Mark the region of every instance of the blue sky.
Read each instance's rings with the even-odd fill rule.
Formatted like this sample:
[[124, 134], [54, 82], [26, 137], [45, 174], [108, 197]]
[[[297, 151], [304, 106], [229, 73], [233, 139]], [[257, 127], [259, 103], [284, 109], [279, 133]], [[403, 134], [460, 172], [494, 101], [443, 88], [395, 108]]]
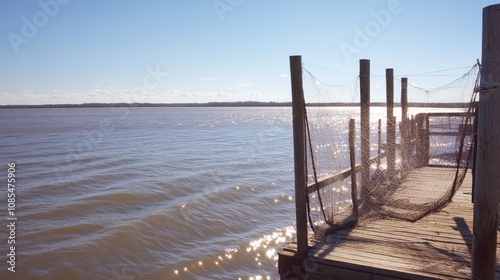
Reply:
[[[373, 101], [382, 99], [385, 68], [394, 68], [396, 76], [408, 75], [410, 82], [426, 89], [445, 84], [467, 71], [464, 67], [472, 66], [481, 55], [481, 31], [482, 9], [496, 1], [482, 1], [378, 0], [374, 1], [292, 0], [183, 0], [153, 1], [42, 0], [38, 1], [0, 1], [0, 52], [2, 60], [0, 64], [0, 104], [54, 104], [100, 102], [200, 102], [223, 101], [290, 101], [289, 55], [301, 54], [307, 69], [324, 82], [338, 84], [354, 79], [358, 72], [359, 58], [371, 59]], [[412, 74], [455, 68], [461, 69], [422, 76]]]

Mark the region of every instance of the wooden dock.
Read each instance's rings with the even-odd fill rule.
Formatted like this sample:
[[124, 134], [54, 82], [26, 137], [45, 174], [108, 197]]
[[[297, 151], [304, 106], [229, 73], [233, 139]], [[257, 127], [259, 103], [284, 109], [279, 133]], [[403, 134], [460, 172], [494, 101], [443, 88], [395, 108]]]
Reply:
[[[350, 168], [342, 170], [331, 170], [331, 164], [324, 168], [330, 175], [317, 176], [317, 152], [312, 139], [306, 105], [318, 104], [305, 101], [302, 57], [298, 55], [290, 56], [294, 154], [296, 243], [286, 247], [279, 255], [278, 266], [281, 279], [461, 279], [500, 280], [499, 253], [498, 246], [500, 186], [500, 83], [500, 43], [500, 3], [483, 8], [482, 64], [478, 61], [479, 72], [474, 85], [470, 85], [471, 101], [465, 114], [453, 115], [448, 112], [435, 113], [427, 112], [410, 119], [408, 115], [408, 77], [401, 77], [401, 113], [400, 122], [394, 115], [394, 72], [392, 68], [386, 68], [386, 143], [382, 143], [381, 119], [378, 130], [378, 155], [372, 158], [370, 119], [370, 59], [360, 59], [359, 85], [360, 101], [359, 153], [354, 119], [349, 121], [349, 154]], [[331, 194], [340, 190], [334, 187], [335, 182], [350, 177], [350, 201]], [[431, 166], [430, 155], [436, 156], [436, 146], [461, 142], [453, 151], [445, 149], [437, 154], [457, 168], [442, 167], [439, 159], [433, 158]], [[308, 223], [315, 231], [322, 225], [333, 225], [317, 243], [308, 233]], [[379, 161], [384, 156], [387, 167], [373, 172], [373, 160]], [[460, 176], [454, 177], [456, 170], [469, 170], [467, 177]], [[322, 212], [322, 220], [313, 220], [312, 211]], [[452, 139], [431, 142], [431, 137], [457, 137]], [[311, 94], [324, 91], [320, 88], [310, 89], [310, 84], [305, 87]], [[435, 117], [448, 117], [448, 123], [430, 120]], [[317, 197], [318, 207], [311, 207], [311, 197]], [[349, 201], [349, 207], [335, 206]], [[396, 166], [397, 149], [401, 162]], [[461, 117], [462, 121], [451, 121], [452, 117]], [[399, 145], [395, 137], [399, 127]], [[321, 197], [328, 198], [326, 208]], [[323, 130], [329, 129], [320, 122]]]
[[[414, 223], [404, 221], [387, 219], [364, 223], [352, 229], [345, 229], [326, 236], [318, 243], [310, 243], [306, 258], [296, 258], [296, 245], [291, 244], [279, 254], [279, 272], [282, 279], [448, 279], [471, 279], [471, 267], [473, 208], [471, 200], [472, 177], [469, 170], [462, 186], [455, 195], [451, 203], [439, 212], [429, 215]], [[429, 188], [429, 183], [433, 184], [436, 190], [449, 187], [450, 179], [454, 177], [455, 168], [422, 167], [413, 170], [401, 186], [405, 190], [404, 194], [407, 199], [418, 200], [426, 197], [435, 197], [435, 194], [423, 190]], [[494, 279], [500, 279], [500, 267], [497, 263]]]

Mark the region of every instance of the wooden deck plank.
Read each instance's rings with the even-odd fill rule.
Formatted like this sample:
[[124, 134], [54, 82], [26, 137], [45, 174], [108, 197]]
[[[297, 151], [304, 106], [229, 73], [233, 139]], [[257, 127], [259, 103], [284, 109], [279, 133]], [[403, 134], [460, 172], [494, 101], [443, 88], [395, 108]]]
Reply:
[[[398, 220], [386, 219], [363, 223], [354, 229], [342, 230], [334, 234], [326, 236], [323, 240], [317, 243], [311, 243], [311, 247], [306, 258], [307, 262], [314, 263], [315, 267], [304, 272], [307, 277], [299, 279], [470, 279], [470, 266], [472, 242], [472, 224], [473, 206], [471, 202], [471, 176], [468, 174], [461, 188], [455, 195], [451, 203], [440, 211], [413, 223]], [[443, 193], [443, 189], [448, 187], [454, 176], [454, 169], [430, 167], [425, 167], [413, 170], [403, 183], [395, 196], [413, 203], [417, 203]], [[280, 258], [293, 258], [294, 249], [292, 244], [280, 254]], [[500, 265], [497, 264], [496, 279], [500, 279]], [[497, 250], [497, 259], [500, 259], [500, 250]], [[280, 273], [286, 268], [281, 266]], [[281, 260], [279, 265], [284, 265]], [[422, 188], [425, 184], [426, 190]]]
[[[421, 255], [409, 254], [405, 254], [406, 258], [400, 258], [399, 256], [403, 250], [399, 250], [399, 252], [396, 250], [381, 246], [372, 246], [372, 252], [365, 251], [362, 256], [353, 251], [353, 247], [337, 247], [332, 251], [328, 251], [325, 255], [323, 251], [310, 252], [315, 256], [319, 257], [320, 256], [330, 259], [336, 259], [336, 258], [351, 262], [354, 261], [367, 265], [375, 266], [380, 265], [387, 269], [403, 270], [417, 272], [423, 275], [431, 275], [425, 271], [421, 271], [422, 265], [428, 268], [435, 266], [437, 262], [445, 261], [436, 257], [430, 257], [425, 260], [425, 262], [419, 261]], [[406, 252], [410, 253], [410, 250], [404, 250]], [[449, 275], [455, 274], [453, 273]]]

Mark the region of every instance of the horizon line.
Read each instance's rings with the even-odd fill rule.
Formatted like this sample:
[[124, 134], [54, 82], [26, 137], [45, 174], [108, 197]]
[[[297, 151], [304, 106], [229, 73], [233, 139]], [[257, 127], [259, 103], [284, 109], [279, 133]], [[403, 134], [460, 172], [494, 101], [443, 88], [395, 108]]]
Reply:
[[[266, 102], [258, 101], [234, 101], [220, 102], [217, 101], [213, 102], [209, 102], [199, 103], [195, 102], [191, 103], [149, 103], [145, 102], [123, 103], [91, 103], [69, 104], [28, 104], [6, 105], [0, 105], [0, 109], [41, 108], [96, 108], [119, 107], [290, 107], [293, 103], [289, 101], [282, 102], [270, 101]], [[430, 107], [453, 108], [467, 108], [471, 104], [468, 102], [409, 102], [408, 107]], [[334, 102], [319, 103], [318, 102], [306, 103], [307, 106], [352, 107], [359, 106], [360, 102]], [[387, 102], [371, 102], [370, 105], [376, 107], [383, 107], [387, 105]], [[401, 107], [401, 102], [395, 102], [393, 107]]]

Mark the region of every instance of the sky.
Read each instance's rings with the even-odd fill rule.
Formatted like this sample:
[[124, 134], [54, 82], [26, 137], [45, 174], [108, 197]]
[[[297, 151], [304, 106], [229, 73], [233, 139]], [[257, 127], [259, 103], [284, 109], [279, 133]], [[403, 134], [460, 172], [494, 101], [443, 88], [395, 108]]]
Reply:
[[[469, 70], [481, 56], [482, 9], [496, 1], [450, 0], [375, 0], [371, 1], [297, 0], [148, 0], [141, 1], [121, 0], [64, 0], [0, 1], [0, 105], [23, 104], [61, 104], [134, 102], [167, 103], [246, 101], [267, 101], [284, 102], [291, 101], [289, 55], [301, 55], [304, 67], [322, 81], [331, 84], [341, 84], [356, 78], [359, 72], [359, 59], [371, 59], [373, 101], [380, 100], [385, 93], [383, 76], [386, 68], [394, 68], [395, 77], [407, 76], [410, 83], [423, 88], [431, 88], [446, 84]], [[425, 75], [417, 74], [435, 72]]]

